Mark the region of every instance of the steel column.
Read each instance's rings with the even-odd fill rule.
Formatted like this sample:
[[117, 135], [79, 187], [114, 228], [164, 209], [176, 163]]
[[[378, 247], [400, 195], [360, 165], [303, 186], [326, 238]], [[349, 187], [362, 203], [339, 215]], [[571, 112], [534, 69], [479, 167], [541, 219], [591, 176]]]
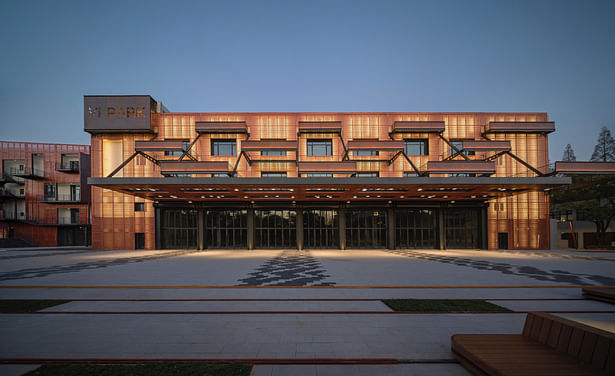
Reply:
[[303, 212], [302, 208], [296, 208], [296, 239], [297, 247], [298, 251], [303, 249], [304, 237], [304, 233]]
[[344, 209], [339, 209], [338, 212], [338, 225], [339, 243], [339, 247], [342, 251], [346, 249], [346, 219], [345, 214], [346, 210]]
[[254, 210], [253, 208], [249, 208], [248, 210], [247, 208], [247, 246], [249, 250], [255, 249], [254, 248]]

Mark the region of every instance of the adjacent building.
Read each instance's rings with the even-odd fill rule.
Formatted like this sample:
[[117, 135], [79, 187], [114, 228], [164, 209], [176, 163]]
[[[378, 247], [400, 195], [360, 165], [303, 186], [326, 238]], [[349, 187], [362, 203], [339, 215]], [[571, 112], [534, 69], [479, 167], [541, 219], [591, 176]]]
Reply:
[[548, 166], [548, 136], [556, 127], [545, 113], [173, 113], [149, 96], [139, 96], [85, 96], [84, 101], [84, 129], [91, 134], [92, 176], [92, 243], [94, 249], [229, 248], [326, 248], [341, 249], [368, 248], [413, 248], [550, 249], [548, 190], [570, 182], [570, 178], [551, 176]]
[[90, 175], [90, 147], [86, 145], [58, 144], [0, 141], [1, 176], [0, 189], [0, 238], [6, 245], [59, 246], [81, 246], [90, 244], [90, 190], [86, 180]]

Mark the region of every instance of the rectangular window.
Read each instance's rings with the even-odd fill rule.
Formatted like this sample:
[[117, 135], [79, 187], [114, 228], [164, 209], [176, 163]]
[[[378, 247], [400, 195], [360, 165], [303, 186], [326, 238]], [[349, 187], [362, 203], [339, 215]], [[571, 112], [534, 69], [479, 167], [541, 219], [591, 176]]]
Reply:
[[328, 139], [313, 139], [311, 140], [307, 140], [307, 156], [332, 156], [332, 140]]
[[[463, 144], [462, 146], [463, 140], [451, 140], [450, 143], [452, 145], [456, 148], [461, 151], [463, 146]], [[462, 153], [465, 155], [475, 155], [475, 152], [473, 151], [463, 151]], [[453, 148], [449, 146], [449, 155], [453, 155], [457, 153]]]
[[287, 154], [287, 152], [283, 150], [264, 150], [262, 151], [261, 152], [261, 156], [286, 156]]
[[137, 212], [143, 212], [144, 210], [144, 203], [134, 203], [134, 211]]
[[229, 177], [228, 173], [212, 173], [211, 176], [213, 178], [227, 178]]
[[182, 142], [182, 149], [181, 151], [177, 150], [169, 151], [165, 151], [164, 154], [166, 156], [181, 156], [185, 150], [186, 152], [190, 146], [190, 141], [188, 140], [181, 140]]
[[211, 140], [211, 156], [236, 156], [236, 140]]
[[404, 172], [404, 177], [416, 177], [419, 175], [415, 172]]
[[333, 177], [333, 174], [331, 173], [305, 173], [304, 172], [303, 177], [308, 177], [306, 178], [313, 177]]
[[261, 177], [287, 177], [287, 173], [285, 172], [262, 172], [261, 175]]
[[476, 174], [474, 173], [452, 173], [451, 172], [450, 177], [476, 177]]
[[51, 198], [55, 199], [56, 197], [56, 185], [52, 184], [45, 184], [44, 187], [44, 198], [47, 199]]
[[410, 139], [405, 141], [404, 151], [406, 155], [410, 156], [410, 155], [414, 156], [419, 155], [429, 155], [428, 144], [428, 139]]
[[379, 154], [380, 153], [376, 150], [357, 150], [355, 151], [354, 152], [354, 156], [378, 156]]
[[143, 233], [135, 233], [135, 249], [144, 249], [145, 247], [145, 234]]
[[379, 173], [377, 172], [357, 172], [355, 176], [358, 177], [378, 177], [379, 175]]

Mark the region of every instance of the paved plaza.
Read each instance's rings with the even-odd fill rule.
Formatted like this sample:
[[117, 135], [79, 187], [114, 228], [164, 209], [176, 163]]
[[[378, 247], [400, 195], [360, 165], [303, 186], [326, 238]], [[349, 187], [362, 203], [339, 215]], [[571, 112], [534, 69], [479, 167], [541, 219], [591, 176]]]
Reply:
[[[254, 250], [217, 250], [95, 251], [88, 249], [59, 249], [0, 250], [0, 299], [62, 299], [70, 302], [31, 313], [0, 313], [0, 357], [4, 362], [37, 364], [50, 360], [119, 359], [242, 360], [254, 365], [252, 375], [333, 375], [337, 374], [448, 375], [469, 375], [455, 360], [450, 351], [450, 336], [457, 333], [520, 333], [527, 311], [547, 311], [615, 332], [615, 305], [582, 299], [582, 285], [615, 285], [615, 252], [449, 250]], [[435, 298], [484, 299], [509, 309], [511, 313], [416, 313], [394, 312], [380, 300], [387, 298]], [[18, 375], [34, 366], [28, 365], [0, 365], [0, 373]]]

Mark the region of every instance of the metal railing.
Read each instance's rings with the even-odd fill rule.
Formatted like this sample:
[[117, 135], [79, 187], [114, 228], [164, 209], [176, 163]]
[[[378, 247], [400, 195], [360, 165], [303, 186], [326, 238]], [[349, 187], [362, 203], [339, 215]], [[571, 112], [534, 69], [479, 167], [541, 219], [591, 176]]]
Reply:
[[41, 195], [37, 195], [37, 201], [46, 202], [80, 202], [81, 198], [80, 199], [80, 194], [57, 194], [53, 196]]
[[23, 169], [15, 167], [11, 167], [8, 172], [10, 175], [17, 176], [27, 176], [44, 177], [44, 171], [43, 169], [39, 169], [28, 167], [23, 168]]
[[56, 163], [55, 168], [58, 171], [79, 172], [79, 161], [63, 161], [59, 163]]

